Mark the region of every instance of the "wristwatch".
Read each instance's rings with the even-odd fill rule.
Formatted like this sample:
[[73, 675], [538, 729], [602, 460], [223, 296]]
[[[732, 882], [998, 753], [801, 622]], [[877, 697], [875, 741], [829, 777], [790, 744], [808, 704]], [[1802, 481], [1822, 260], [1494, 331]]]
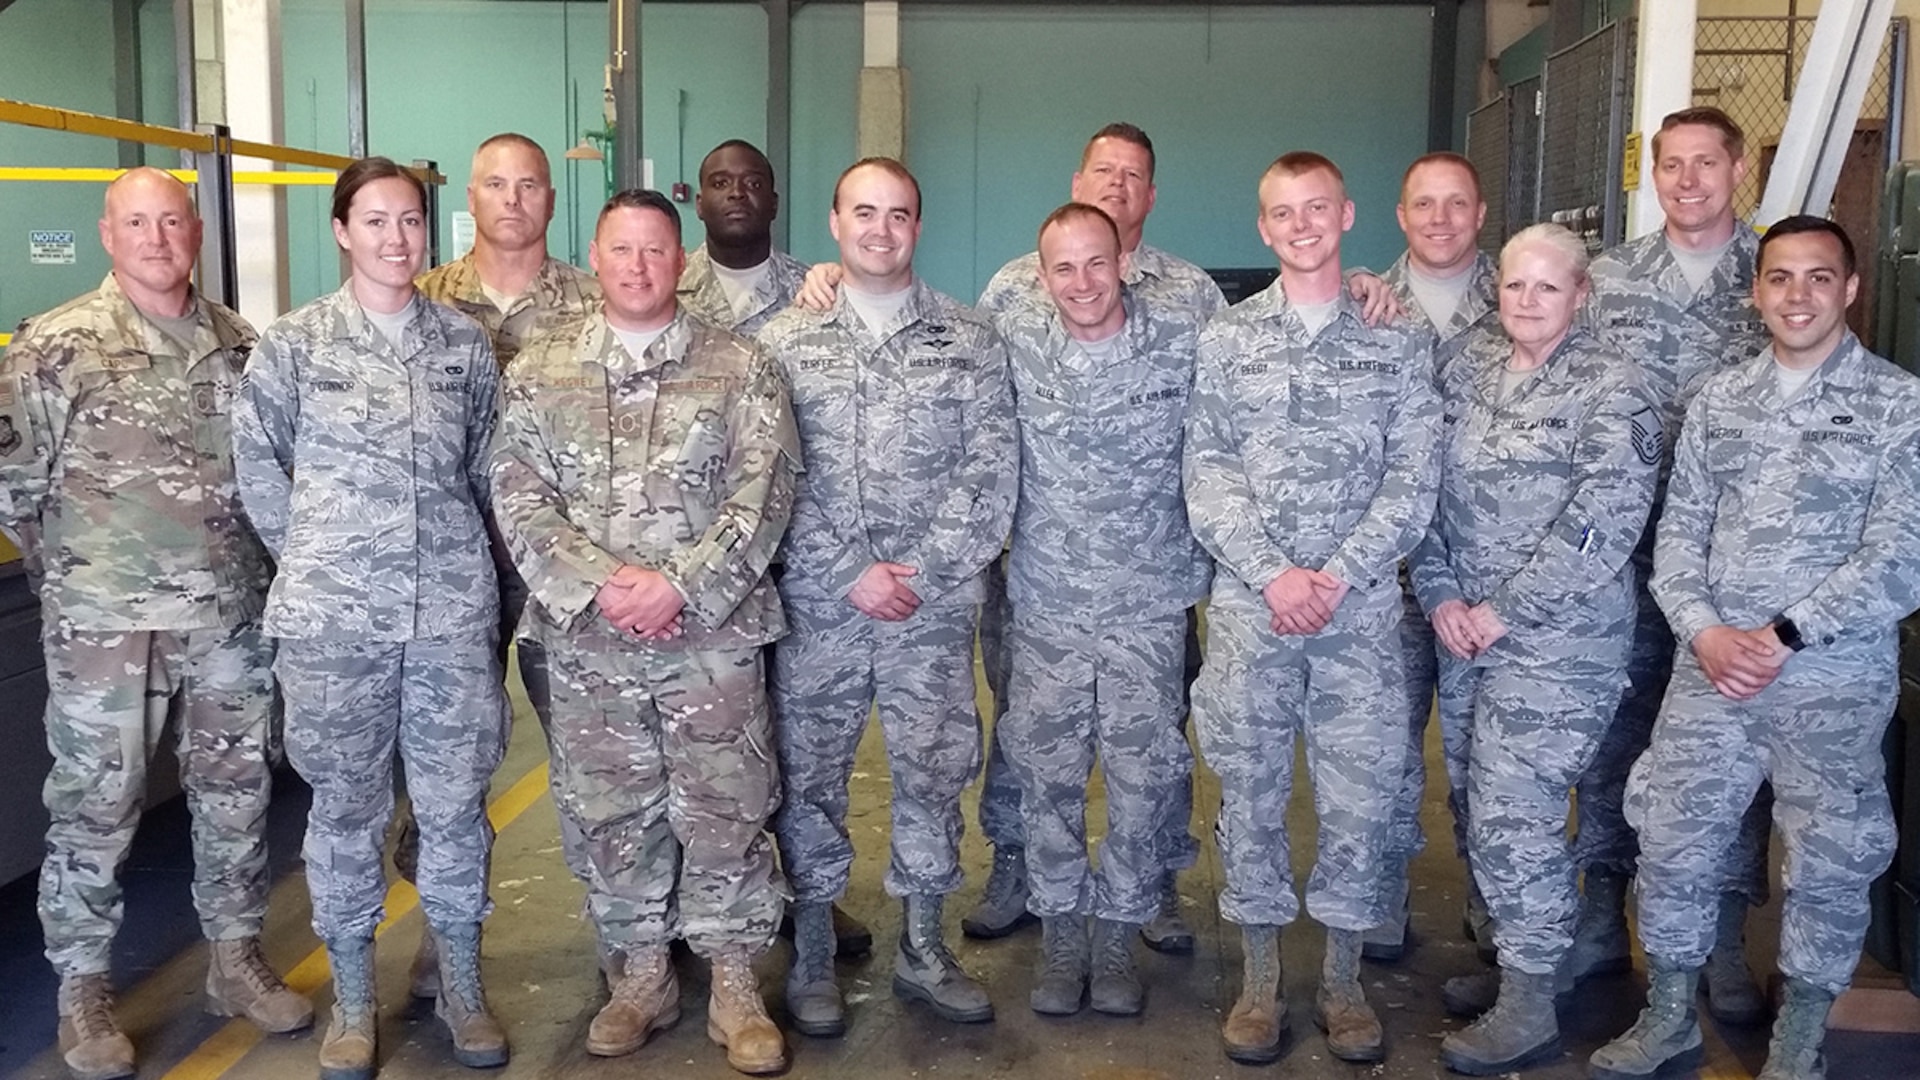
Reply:
[[1802, 651], [1807, 644], [1795, 623], [1784, 612], [1774, 616], [1770, 623], [1781, 643], [1794, 652]]

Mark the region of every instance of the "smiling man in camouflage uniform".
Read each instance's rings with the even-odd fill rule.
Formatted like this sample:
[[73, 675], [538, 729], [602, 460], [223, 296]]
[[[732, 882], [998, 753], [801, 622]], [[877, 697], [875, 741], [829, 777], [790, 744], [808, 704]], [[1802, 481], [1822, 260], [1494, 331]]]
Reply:
[[630, 1053], [679, 1016], [679, 990], [667, 945], [679, 936], [714, 967], [707, 1023], [736, 1070], [775, 1073], [787, 1064], [781, 1037], [765, 1012], [751, 963], [771, 941], [780, 916], [782, 886], [766, 824], [779, 799], [760, 647], [784, 632], [781, 605], [765, 571], [788, 520], [800, 455], [783, 378], [770, 356], [750, 342], [689, 315], [677, 306], [673, 290], [684, 262], [677, 209], [656, 191], [626, 191], [603, 208], [591, 252], [606, 302], [576, 333], [545, 338], [528, 350], [509, 377], [505, 415], [493, 460], [498, 514], [532, 594], [530, 633], [547, 647], [552, 675], [554, 800], [586, 840], [589, 908], [602, 940], [625, 954], [625, 964], [587, 1034], [587, 1051], [603, 1057]]
[[268, 1031], [292, 1031], [312, 1023], [312, 1007], [282, 984], [261, 957], [259, 940], [269, 887], [264, 830], [271, 789], [267, 751], [274, 646], [259, 625], [271, 572], [265, 550], [240, 512], [232, 456], [229, 407], [256, 335], [239, 316], [190, 288], [202, 230], [186, 188], [163, 171], [142, 168], [110, 185], [99, 231], [114, 268], [98, 289], [30, 321], [6, 351], [0, 409], [21, 439], [0, 454], [0, 524], [40, 574], [49, 695], [45, 718], [54, 764], [43, 791], [50, 818], [38, 900], [48, 957], [59, 977], [60, 1040], [67, 1064], [83, 1080], [132, 1075], [135, 1052], [111, 1016], [110, 949], [123, 913], [118, 875], [144, 806], [148, 767], [176, 697], [181, 699], [178, 754], [191, 812], [195, 860], [194, 903], [213, 952], [206, 985], [211, 1012], [247, 1016]]
[[844, 1005], [834, 978], [830, 903], [845, 890], [854, 853], [846, 828], [849, 783], [858, 744], [876, 702], [886, 740], [892, 784], [892, 851], [883, 887], [906, 904], [892, 986], [900, 996], [927, 1001], [942, 1017], [963, 1023], [992, 1019], [992, 1003], [947, 950], [940, 926], [945, 896], [960, 886], [961, 793], [979, 766], [980, 728], [974, 701], [972, 646], [984, 567], [1001, 551], [1013, 513], [1016, 447], [1005, 351], [991, 325], [917, 278], [911, 265], [921, 226], [918, 184], [898, 161], [877, 157], [855, 164], [840, 177], [829, 221], [847, 273], [831, 310], [788, 309], [760, 335], [788, 373], [807, 463], [782, 556], [787, 570], [779, 585], [794, 626], [773, 652], [776, 731], [788, 796], [774, 823], [795, 893], [795, 961], [786, 984], [789, 1008], [802, 1032], [829, 1036], [845, 1031]]

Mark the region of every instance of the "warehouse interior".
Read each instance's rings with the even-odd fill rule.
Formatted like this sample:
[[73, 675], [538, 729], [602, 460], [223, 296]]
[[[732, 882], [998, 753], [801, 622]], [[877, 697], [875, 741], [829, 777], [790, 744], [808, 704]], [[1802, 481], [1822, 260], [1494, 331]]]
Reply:
[[[16, 122], [16, 103], [194, 133], [217, 123], [238, 139], [322, 155], [381, 154], [437, 170], [436, 261], [451, 261], [472, 241], [463, 190], [471, 148], [496, 131], [522, 131], [548, 149], [558, 195], [549, 251], [584, 266], [596, 211], [610, 191], [633, 181], [681, 196], [709, 147], [735, 137], [765, 146], [780, 175], [776, 243], [807, 263], [836, 257], [825, 221], [835, 177], [884, 130], [923, 185], [925, 225], [917, 269], [935, 287], [966, 300], [1008, 259], [1033, 247], [1033, 226], [1063, 198], [1087, 133], [1116, 118], [1140, 124], [1159, 146], [1158, 199], [1147, 240], [1208, 268], [1235, 299], [1272, 280], [1272, 256], [1253, 229], [1255, 177], [1279, 151], [1310, 146], [1341, 163], [1358, 213], [1345, 254], [1350, 265], [1385, 268], [1405, 246], [1393, 213], [1403, 166], [1429, 148], [1465, 151], [1489, 179], [1485, 249], [1532, 221], [1563, 220], [1600, 248], [1635, 234], [1641, 195], [1624, 154], [1642, 45], [1635, 0], [1441, 0], [1437, 2], [998, 0], [0, 0], [0, 331], [97, 285], [109, 265], [94, 236], [104, 177], [129, 166], [195, 167], [180, 146]], [[953, 1026], [893, 997], [887, 984], [901, 912], [883, 893], [889, 788], [878, 726], [863, 741], [852, 796], [857, 863], [845, 907], [874, 928], [875, 952], [838, 965], [854, 1019], [844, 1040], [788, 1036], [792, 1077], [1173, 1079], [1263, 1076], [1443, 1077], [1437, 1044], [1460, 1024], [1439, 1005], [1439, 984], [1480, 966], [1459, 927], [1465, 889], [1441, 784], [1431, 784], [1422, 817], [1430, 845], [1414, 864], [1413, 946], [1398, 964], [1368, 964], [1364, 979], [1387, 1024], [1389, 1060], [1368, 1070], [1331, 1059], [1310, 1019], [1322, 932], [1304, 918], [1283, 937], [1293, 1036], [1277, 1067], [1239, 1066], [1220, 1053], [1218, 1027], [1238, 988], [1239, 936], [1213, 906], [1223, 880], [1212, 832], [1219, 783], [1200, 766], [1193, 825], [1203, 855], [1180, 885], [1200, 946], [1190, 958], [1139, 952], [1149, 1000], [1145, 1016], [1045, 1018], [1025, 1008], [1039, 930], [956, 948], [1001, 1006], [995, 1024]], [[503, 1077], [734, 1076], [704, 1033], [705, 966], [677, 952], [689, 1014], [632, 1057], [593, 1059], [581, 1043], [604, 993], [578, 885], [562, 865], [540, 733], [514, 674], [514, 741], [492, 787], [494, 913], [486, 928], [489, 993], [515, 1047]], [[206, 955], [190, 904], [186, 809], [164, 761], [126, 874], [128, 922], [116, 945], [114, 979], [144, 1077], [244, 1080], [311, 1073], [316, 1035], [273, 1036], [201, 1011]], [[13, 548], [0, 543], [0, 1076], [61, 1077], [53, 987], [33, 908], [46, 768], [39, 610]], [[1832, 209], [1869, 250], [1854, 326], [1909, 368], [1920, 353], [1920, 258], [1890, 230], [1908, 211], [1886, 184], [1890, 165], [1920, 157], [1920, 86], [1909, 76], [1916, 0], [1893, 0]], [[1757, 165], [1738, 198], [1742, 215], [1758, 209], [1822, 4], [1814, 0], [1697, 0], [1690, 82], [1695, 102], [1723, 106], [1748, 129]], [[326, 182], [244, 180], [262, 171], [332, 178], [326, 165], [236, 155], [225, 295], [257, 326], [339, 286]], [[464, 1077], [428, 1004], [406, 1001], [406, 968], [423, 922], [410, 887], [396, 882], [379, 942], [383, 1076]], [[265, 940], [270, 961], [319, 1004], [329, 995], [325, 956], [312, 932], [300, 857], [306, 787], [280, 768], [270, 835], [275, 884]], [[1862, 986], [1920, 987], [1920, 837], [1911, 832], [1879, 893]], [[1643, 969], [1594, 981], [1562, 1015], [1566, 1054], [1527, 1076], [1584, 1078], [1587, 1054], [1628, 1026], [1643, 1001]], [[1920, 1076], [1920, 1038], [1895, 1005], [1869, 1030], [1835, 1030], [1828, 1042], [1831, 1076], [1859, 1080]], [[1768, 1033], [1708, 1027], [1704, 1077], [1728, 1080], [1760, 1071]], [[972, 815], [977, 786], [967, 794], [966, 885], [948, 912], [972, 906], [992, 858]], [[1779, 919], [1779, 885], [1748, 925], [1755, 971], [1773, 970]], [[1294, 860], [1303, 881], [1315, 850], [1309, 793], [1294, 793]], [[776, 1021], [787, 947], [778, 944], [757, 965]], [[881, 108], [872, 103], [874, 69], [899, 72]], [[627, 33], [639, 45], [630, 69], [611, 71]], [[1911, 741], [1888, 749], [1920, 762], [1920, 707]], [[1441, 773], [1437, 726], [1428, 749], [1430, 776]], [[685, 247], [703, 238], [687, 204]], [[1920, 807], [1920, 771], [1903, 801]]]

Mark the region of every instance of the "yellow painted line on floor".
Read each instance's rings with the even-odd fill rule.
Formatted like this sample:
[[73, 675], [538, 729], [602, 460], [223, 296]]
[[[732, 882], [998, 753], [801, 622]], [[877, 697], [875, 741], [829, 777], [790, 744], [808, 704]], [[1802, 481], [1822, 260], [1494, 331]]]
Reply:
[[[264, 1034], [247, 1019], [235, 1019], [224, 1025], [163, 1076], [163, 1080], [215, 1080], [225, 1074], [260, 1042]], [[503, 830], [548, 791], [548, 765], [541, 764], [520, 778], [488, 808], [488, 817], [496, 832]], [[309, 996], [331, 979], [325, 948], [316, 948], [285, 975], [285, 983], [296, 993]], [[400, 880], [390, 887], [385, 899], [386, 917], [375, 930], [376, 941], [419, 904], [415, 887]], [[315, 1022], [322, 1027], [327, 1021], [323, 1015]]]

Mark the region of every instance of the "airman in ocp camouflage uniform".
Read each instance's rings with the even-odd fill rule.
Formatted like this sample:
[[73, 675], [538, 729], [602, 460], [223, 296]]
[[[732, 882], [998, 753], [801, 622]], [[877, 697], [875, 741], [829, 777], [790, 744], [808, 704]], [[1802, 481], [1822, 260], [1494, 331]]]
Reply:
[[[1704, 106], [1668, 116], [1654, 139], [1655, 187], [1667, 220], [1663, 231], [1628, 242], [1594, 260], [1587, 319], [1618, 351], [1639, 363], [1650, 390], [1662, 404], [1666, 453], [1651, 519], [1636, 557], [1638, 619], [1629, 663], [1629, 685], [1593, 764], [1577, 786], [1576, 860], [1584, 874], [1582, 911], [1569, 961], [1575, 979], [1625, 969], [1631, 961], [1623, 903], [1637, 848], [1621, 809], [1628, 770], [1647, 745], [1672, 667], [1676, 643], [1666, 620], [1646, 589], [1671, 455], [1688, 403], [1708, 377], [1755, 357], [1766, 344], [1765, 329], [1751, 301], [1756, 236], [1734, 217], [1732, 198], [1745, 168], [1741, 130], [1719, 110]], [[1764, 793], [1750, 815], [1726, 869], [1718, 946], [1707, 976], [1711, 1008], [1723, 1019], [1752, 1023], [1764, 1018], [1766, 1003], [1748, 970], [1743, 943], [1744, 916], [1749, 905], [1765, 903], [1768, 812]]]
[[311, 1024], [312, 1007], [285, 987], [261, 957], [259, 941], [269, 888], [264, 830], [271, 789], [268, 755], [273, 647], [259, 623], [271, 569], [264, 548], [242, 515], [235, 485], [229, 426], [232, 399], [255, 334], [236, 313], [193, 292], [189, 283], [201, 230], [185, 187], [160, 170], [136, 169], [109, 187], [101, 232], [115, 267], [98, 288], [21, 326], [0, 368], [0, 412], [17, 438], [0, 450], [0, 525], [19, 547], [39, 589], [49, 690], [45, 717], [52, 768], [43, 790], [50, 819], [39, 883], [39, 911], [49, 960], [59, 977], [60, 1043], [68, 1066], [84, 1080], [133, 1074], [134, 1050], [111, 1016], [110, 951], [124, 911], [118, 876], [145, 804], [148, 768], [176, 696], [183, 698], [177, 750], [192, 820], [195, 907], [212, 952], [207, 984], [209, 1009], [283, 1032]]
[[466, 315], [482, 325], [495, 349], [495, 359], [503, 372], [529, 343], [545, 335], [568, 332], [599, 307], [599, 284], [587, 273], [561, 260], [547, 257], [526, 291], [511, 300], [504, 312], [486, 295], [476, 268], [472, 251], [453, 262], [435, 268], [422, 275], [417, 285], [424, 296]]
[[1297, 916], [1286, 821], [1296, 737], [1307, 739], [1319, 817], [1318, 857], [1307, 890], [1308, 911], [1329, 929], [1317, 1013], [1336, 1057], [1370, 1062], [1384, 1055], [1383, 1033], [1358, 981], [1361, 933], [1385, 921], [1381, 866], [1406, 743], [1398, 563], [1417, 543], [1434, 510], [1438, 405], [1431, 383], [1429, 332], [1404, 326], [1368, 328], [1340, 281], [1339, 240], [1354, 218], [1337, 166], [1318, 154], [1294, 153], [1275, 161], [1260, 182], [1260, 234], [1281, 259], [1281, 280], [1215, 319], [1202, 335], [1183, 451], [1187, 506], [1194, 532], [1219, 565], [1212, 588], [1206, 663], [1192, 692], [1202, 752], [1222, 781], [1218, 837], [1227, 878], [1220, 914], [1244, 930], [1246, 963], [1243, 991], [1223, 1029], [1229, 1057], [1261, 1063], [1278, 1057], [1285, 1033], [1277, 929]]
[[772, 165], [758, 148], [743, 140], [734, 139], [721, 143], [702, 160], [694, 209], [706, 228], [706, 240], [688, 256], [676, 290], [679, 306], [718, 326], [750, 338], [793, 302], [806, 277], [808, 266], [772, 245], [772, 226], [778, 214], [779, 200]]
[[423, 298], [411, 282], [425, 251], [424, 191], [416, 179], [384, 158], [369, 158], [344, 169], [335, 185], [332, 223], [354, 271], [343, 287], [284, 316], [267, 328], [247, 367], [233, 422], [236, 468], [245, 509], [278, 563], [264, 623], [280, 643], [275, 668], [286, 700], [288, 756], [313, 789], [304, 846], [314, 930], [326, 943], [336, 985], [333, 1021], [319, 1051], [323, 1070], [371, 1070], [377, 1054], [371, 944], [386, 894], [382, 849], [394, 802], [392, 767], [398, 749], [421, 836], [417, 883], [441, 969], [436, 1014], [449, 1026], [457, 1059], [469, 1066], [503, 1065], [510, 1053], [504, 1032], [490, 1013], [480, 981], [480, 925], [489, 913], [487, 787], [505, 749], [508, 714], [495, 647], [499, 600], [486, 526], [489, 491], [486, 462], [497, 414], [499, 371], [483, 328], [461, 314]]
[[1682, 645], [1651, 743], [1629, 779], [1626, 812], [1640, 839], [1636, 920], [1649, 965], [1649, 1004], [1631, 1030], [1593, 1055], [1594, 1077], [1643, 1077], [1699, 1059], [1702, 1040], [1693, 1005], [1697, 981], [1715, 944], [1720, 868], [1763, 779], [1774, 788], [1773, 814], [1786, 848], [1779, 964], [1787, 983], [1761, 1080], [1821, 1080], [1827, 1075], [1821, 1049], [1829, 1005], [1851, 982], [1869, 919], [1868, 887], [1892, 861], [1896, 839], [1880, 744], [1898, 695], [1898, 623], [1920, 605], [1920, 381], [1864, 348], [1843, 321], [1858, 285], [1850, 239], [1832, 221], [1799, 215], [1773, 225], [1762, 244], [1755, 292], [1773, 342], [1758, 358], [1710, 378], [1689, 403], [1658, 537], [1653, 591]]
[[[1477, 171], [1469, 160], [1457, 154], [1438, 152], [1419, 157], [1404, 173], [1398, 215], [1410, 247], [1381, 275], [1413, 324], [1431, 332], [1434, 371], [1443, 370], [1478, 330], [1494, 324], [1497, 265], [1474, 246], [1486, 212]], [[1419, 817], [1426, 786], [1425, 739], [1437, 688], [1436, 641], [1404, 565], [1402, 575], [1404, 611], [1401, 625], [1408, 718], [1408, 741], [1403, 775], [1388, 841], [1388, 922], [1367, 934], [1362, 953], [1369, 959], [1393, 960], [1403, 953], [1410, 916], [1408, 865], [1426, 845]], [[1442, 726], [1442, 739], [1456, 852], [1464, 862], [1467, 848], [1467, 733]], [[1482, 947], [1492, 947], [1484, 903], [1469, 873], [1466, 920]], [[1437, 313], [1427, 310], [1427, 297], [1452, 298], [1455, 306]]]
[[[1205, 319], [1227, 306], [1220, 287], [1203, 268], [1143, 242], [1143, 228], [1157, 194], [1153, 184], [1156, 161], [1151, 139], [1134, 124], [1117, 123], [1101, 128], [1087, 144], [1069, 189], [1074, 200], [1101, 208], [1118, 226], [1124, 256], [1121, 281], [1139, 298], [1165, 310], [1189, 309]], [[994, 864], [980, 906], [962, 921], [968, 936], [990, 938], [1010, 934], [1028, 918], [1021, 791], [1004, 758], [997, 720], [1008, 708], [1010, 602], [1001, 559], [989, 564], [980, 628], [980, 642], [986, 681], [995, 703], [996, 724], [990, 732], [978, 813], [982, 830], [994, 847]], [[1157, 950], [1175, 953], [1192, 952], [1195, 936], [1181, 915], [1176, 873], [1193, 865], [1200, 849], [1190, 830], [1192, 796], [1190, 775], [1181, 780], [1181, 793], [1168, 807], [1168, 819], [1159, 830], [1156, 845], [1164, 871], [1159, 880], [1159, 909], [1142, 928], [1142, 940]], [[1039, 281], [1040, 260], [1037, 250], [1012, 260], [995, 273], [978, 298], [977, 309], [997, 317], [1026, 306], [1049, 313], [1053, 304]], [[1196, 614], [1189, 611], [1184, 682], [1177, 721], [1183, 730], [1187, 719], [1186, 690], [1200, 666]]]
[[992, 1002], [947, 951], [940, 926], [944, 897], [960, 886], [961, 793], [980, 765], [980, 726], [974, 703], [972, 648], [984, 568], [1003, 548], [1015, 499], [1015, 435], [1005, 349], [990, 324], [913, 276], [911, 259], [920, 228], [917, 182], [892, 159], [867, 159], [842, 174], [830, 220], [847, 272], [833, 308], [821, 314], [796, 305], [769, 324], [760, 336], [788, 373], [807, 464], [782, 554], [786, 569], [779, 585], [793, 629], [773, 650], [776, 733], [788, 798], [774, 820], [783, 860], [795, 890], [795, 954], [786, 994], [797, 1027], [813, 1035], [844, 1031], [844, 1006], [834, 979], [830, 903], [844, 891], [854, 854], [845, 821], [855, 752], [876, 700], [889, 754], [892, 830], [886, 892], [904, 900], [906, 918], [895, 963], [895, 993], [929, 1002], [942, 1017], [964, 1023], [992, 1019]]
[[608, 1003], [589, 1025], [587, 1050], [602, 1057], [630, 1053], [678, 1015], [680, 993], [667, 947], [679, 936], [714, 967], [709, 1017], [735, 1067], [754, 1074], [785, 1067], [782, 1038], [765, 1013], [750, 963], [774, 938], [784, 890], [766, 825], [780, 797], [759, 648], [785, 632], [781, 604], [765, 572], [789, 517], [800, 452], [783, 379], [772, 358], [750, 342], [677, 309], [673, 290], [682, 262], [676, 208], [655, 191], [616, 194], [603, 211], [590, 253], [607, 295], [605, 308], [572, 334], [544, 338], [529, 348], [510, 374], [505, 415], [493, 459], [500, 520], [534, 598], [527, 633], [546, 647], [552, 671], [554, 801], [585, 840], [589, 910], [604, 944], [624, 954]]
[[1441, 1045], [1448, 1066], [1477, 1076], [1508, 1072], [1559, 1048], [1554, 982], [1570, 943], [1579, 900], [1567, 834], [1567, 792], [1595, 754], [1623, 688], [1635, 604], [1629, 562], [1646, 521], [1661, 453], [1661, 417], [1635, 365], [1574, 323], [1587, 283], [1585, 245], [1559, 225], [1535, 225], [1512, 237], [1503, 252], [1501, 318], [1507, 329], [1482, 329], [1438, 375], [1443, 414], [1440, 494], [1435, 519], [1408, 564], [1440, 643], [1439, 677], [1442, 729], [1470, 747], [1468, 849], [1471, 871], [1492, 915], [1499, 973], [1450, 980], [1443, 995], [1452, 1012], [1494, 1010]]
[[[1047, 307], [1020, 305], [995, 320], [1008, 347], [1020, 434], [1020, 492], [1008, 565], [1011, 667], [1006, 712], [995, 725], [1009, 764], [1021, 783], [1031, 907], [1043, 921], [1043, 942], [1032, 1006], [1045, 1014], [1077, 1013], [1090, 988], [1094, 1009], [1121, 1016], [1140, 1013], [1144, 998], [1130, 951], [1136, 930], [1159, 911], [1163, 870], [1158, 838], [1191, 786], [1192, 755], [1181, 729], [1188, 610], [1204, 596], [1212, 566], [1188, 527], [1180, 480], [1182, 431], [1203, 311], [1163, 306], [1120, 284], [1120, 238], [1111, 218], [1088, 204], [1070, 203], [1051, 214], [1039, 229]], [[1087, 783], [1097, 755], [1106, 784], [1107, 827], [1097, 871], [1090, 866], [1085, 822]]]

